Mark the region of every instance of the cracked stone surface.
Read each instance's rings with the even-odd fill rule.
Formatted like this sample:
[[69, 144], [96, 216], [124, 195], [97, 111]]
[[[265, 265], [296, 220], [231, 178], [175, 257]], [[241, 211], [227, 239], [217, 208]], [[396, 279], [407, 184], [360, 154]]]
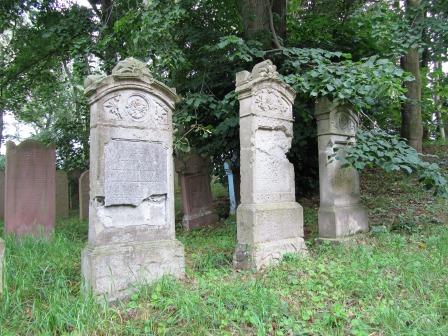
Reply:
[[234, 257], [234, 263], [237, 268], [252, 269], [260, 269], [266, 266], [280, 261], [285, 253], [302, 253], [306, 251], [303, 239], [303, 209], [295, 200], [294, 167], [285, 156], [291, 147], [293, 132], [292, 105], [296, 94], [291, 87], [281, 81], [274, 65], [268, 60], [256, 65], [251, 73], [244, 71], [237, 74], [237, 92], [240, 103], [241, 187], [241, 203], [237, 210], [237, 234], [238, 242]]

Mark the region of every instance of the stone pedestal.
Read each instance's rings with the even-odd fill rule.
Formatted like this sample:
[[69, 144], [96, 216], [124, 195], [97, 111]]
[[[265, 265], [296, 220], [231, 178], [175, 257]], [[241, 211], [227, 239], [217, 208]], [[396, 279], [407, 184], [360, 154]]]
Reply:
[[0, 238], [0, 295], [2, 294], [3, 290], [4, 268], [4, 261], [5, 249], [5, 245], [4, 241]]
[[89, 193], [90, 189], [89, 174], [89, 170], [88, 170], [84, 172], [83, 172], [79, 178], [79, 215], [81, 220], [87, 220], [89, 216]]
[[213, 208], [213, 198], [210, 183], [210, 170], [208, 160], [197, 154], [192, 153], [180, 158], [176, 162], [176, 170], [180, 177], [182, 201], [183, 215], [182, 225], [187, 230], [202, 227], [214, 224], [218, 221], [218, 217]]
[[37, 235], [42, 234], [47, 235], [53, 232], [55, 221], [55, 147], [48, 147], [34, 140], [27, 140], [16, 146], [13, 142], [8, 142], [6, 146], [7, 156], [6, 162], [5, 185], [5, 232], [19, 235], [30, 234]]
[[69, 215], [69, 199], [68, 180], [66, 172], [62, 171], [56, 171], [56, 179], [55, 183], [56, 191], [56, 218], [67, 218]]
[[326, 98], [319, 98], [316, 103], [315, 115], [317, 120], [318, 130], [319, 170], [320, 194], [320, 206], [318, 214], [319, 234], [320, 239], [333, 239], [343, 238], [358, 233], [368, 231], [368, 225], [367, 212], [360, 202], [360, 195], [359, 176], [357, 171], [350, 167], [342, 168], [339, 160], [328, 158], [334, 153], [336, 148], [343, 156], [343, 148], [355, 141], [355, 136], [358, 125], [358, 116], [347, 106], [340, 106], [331, 102]]
[[275, 66], [269, 60], [256, 65], [251, 73], [244, 71], [237, 74], [236, 89], [240, 103], [241, 185], [241, 202], [237, 210], [237, 237], [238, 241], [234, 257], [235, 268], [250, 269], [259, 269], [281, 260], [285, 253], [300, 253], [306, 251], [303, 236], [303, 215], [302, 208], [295, 200], [294, 168], [285, 155], [291, 147], [292, 135], [292, 108], [295, 92], [278, 78]]
[[98, 296], [105, 296], [108, 302], [127, 297], [138, 285], [150, 283], [164, 275], [179, 277], [184, 276], [184, 250], [182, 244], [175, 239], [174, 194], [172, 144], [172, 113], [177, 96], [173, 90], [152, 78], [144, 63], [131, 58], [118, 63], [109, 77], [88, 76], [85, 83], [86, 93], [89, 99], [91, 118], [90, 143], [90, 190], [89, 233], [88, 244], [82, 254], [82, 272], [87, 286]]

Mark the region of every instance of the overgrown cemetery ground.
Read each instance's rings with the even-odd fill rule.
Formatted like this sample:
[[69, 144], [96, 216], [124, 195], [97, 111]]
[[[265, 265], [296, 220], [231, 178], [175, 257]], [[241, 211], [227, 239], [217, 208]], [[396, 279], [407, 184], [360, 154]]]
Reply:
[[[80, 255], [87, 239], [87, 222], [81, 222], [74, 217], [57, 223], [55, 238], [49, 241], [32, 238], [15, 239], [6, 236], [6, 276], [7, 290], [0, 302], [0, 335], [358, 335], [448, 335], [448, 214], [446, 200], [435, 199], [410, 178], [370, 170], [362, 176], [362, 193], [370, 214], [370, 224], [378, 226], [372, 233], [358, 238], [348, 245], [316, 245], [312, 239], [316, 236], [318, 197], [298, 200], [304, 206], [306, 240], [309, 247], [309, 256], [304, 258], [288, 254], [281, 264], [259, 273], [237, 272], [232, 268], [232, 256], [235, 246], [236, 225], [233, 216], [212, 228], [184, 232], [179, 228], [177, 235], [186, 248], [186, 278], [180, 282], [165, 277], [151, 286], [143, 287], [127, 301], [111, 306], [95, 303], [91, 297], [81, 295]], [[441, 155], [441, 160], [446, 164], [448, 157], [446, 146], [430, 146], [427, 151]], [[214, 184], [214, 194], [219, 197], [226, 193], [222, 185]]]

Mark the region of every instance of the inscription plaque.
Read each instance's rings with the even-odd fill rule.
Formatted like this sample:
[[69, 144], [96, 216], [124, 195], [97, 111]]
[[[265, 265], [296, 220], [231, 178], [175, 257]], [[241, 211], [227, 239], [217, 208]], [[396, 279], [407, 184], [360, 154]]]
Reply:
[[144, 200], [156, 195], [162, 195], [167, 194], [168, 190], [167, 181], [167, 150], [160, 143], [126, 140], [111, 140], [105, 147], [105, 206], [120, 205], [130, 205], [137, 206]]

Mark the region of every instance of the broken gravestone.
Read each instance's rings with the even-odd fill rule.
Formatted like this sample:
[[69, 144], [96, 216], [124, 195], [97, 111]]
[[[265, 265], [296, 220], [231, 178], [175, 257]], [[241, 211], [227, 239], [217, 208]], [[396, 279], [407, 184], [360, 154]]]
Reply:
[[234, 257], [234, 263], [237, 268], [250, 269], [259, 269], [281, 260], [286, 253], [301, 253], [306, 251], [303, 236], [303, 209], [295, 200], [294, 168], [285, 155], [290, 150], [293, 133], [292, 105], [296, 94], [292, 88], [280, 80], [275, 66], [269, 60], [255, 65], [251, 74], [247, 71], [239, 72], [236, 79], [236, 90], [240, 103], [241, 189], [241, 202], [237, 210], [237, 237], [238, 241]]

